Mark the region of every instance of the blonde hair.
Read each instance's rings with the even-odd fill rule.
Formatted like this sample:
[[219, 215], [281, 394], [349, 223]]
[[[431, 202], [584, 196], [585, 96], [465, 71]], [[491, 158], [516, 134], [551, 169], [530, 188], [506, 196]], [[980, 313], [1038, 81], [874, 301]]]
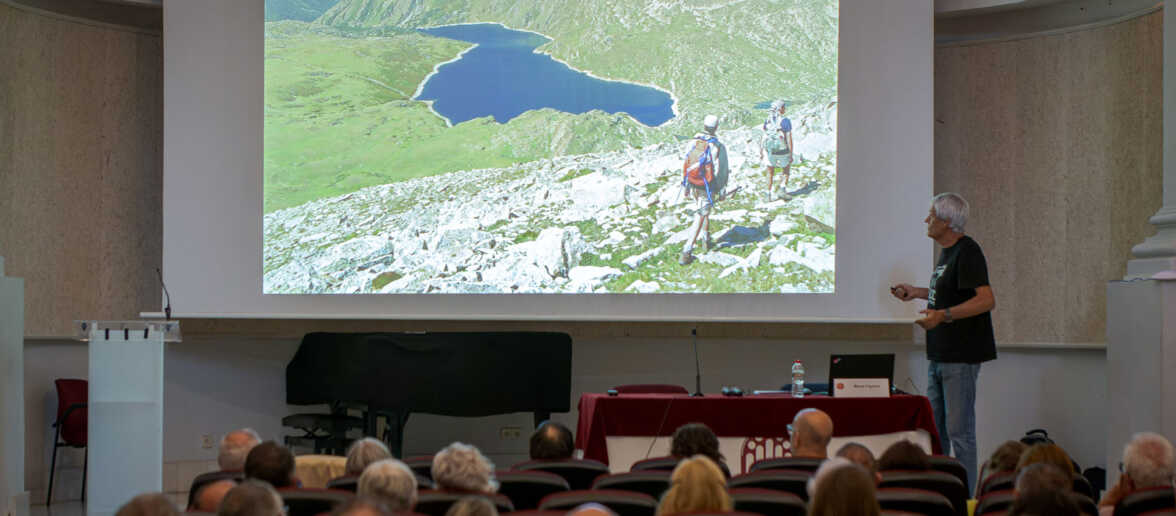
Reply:
[[436, 454], [433, 461], [431, 471], [433, 479], [439, 489], [472, 492], [494, 493], [498, 487], [493, 475], [494, 465], [474, 446], [458, 442], [454, 442]]
[[733, 510], [733, 503], [727, 491], [725, 476], [714, 461], [704, 455], [697, 455], [682, 461], [676, 466], [671, 475], [671, 487], [664, 495], [657, 509], [657, 516], [691, 512], [729, 512]]
[[1060, 446], [1050, 443], [1039, 443], [1031, 446], [1022, 453], [1018, 461], [1016, 469], [1018, 473], [1026, 467], [1032, 464], [1042, 463], [1051, 464], [1057, 467], [1063, 471], [1071, 474], [1076, 473], [1073, 463], [1070, 457]]
[[389, 509], [399, 512], [411, 511], [417, 500], [417, 481], [415, 476], [405, 464], [395, 459], [383, 459], [369, 465], [359, 477], [357, 489], [358, 496], [376, 499], [387, 505]]
[[833, 466], [818, 477], [813, 477], [816, 479], [814, 492], [808, 504], [808, 516], [841, 516], [845, 515], [878, 516], [882, 513], [876, 496], [875, 479], [862, 466], [848, 462]]
[[366, 437], [356, 441], [349, 447], [345, 464], [345, 475], [357, 476], [362, 474], [367, 466], [381, 460], [392, 458], [390, 451], [384, 443], [376, 439], [370, 437]]

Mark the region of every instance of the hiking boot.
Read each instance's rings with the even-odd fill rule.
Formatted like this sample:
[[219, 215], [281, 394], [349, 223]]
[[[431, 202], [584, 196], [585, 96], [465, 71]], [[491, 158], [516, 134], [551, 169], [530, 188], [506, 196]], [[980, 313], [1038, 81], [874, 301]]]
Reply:
[[690, 264], [693, 260], [693, 257], [690, 251], [683, 251], [680, 256], [679, 260], [679, 264], [683, 266]]

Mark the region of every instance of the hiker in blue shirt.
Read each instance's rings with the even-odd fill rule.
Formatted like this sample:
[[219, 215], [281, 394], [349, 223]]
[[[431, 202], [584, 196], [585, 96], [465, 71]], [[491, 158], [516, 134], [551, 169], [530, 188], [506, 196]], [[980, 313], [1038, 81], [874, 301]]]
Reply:
[[790, 175], [790, 166], [792, 162], [792, 155], [793, 145], [791, 121], [785, 116], [786, 106], [784, 100], [775, 100], [771, 106], [771, 114], [762, 127], [764, 133], [760, 157], [762, 161], [766, 152], [768, 159], [768, 171], [769, 177], [768, 188], [763, 201], [768, 202], [772, 200], [773, 179], [777, 168], [782, 170], [783, 178], [781, 182], [782, 198], [787, 201], [791, 199], [786, 185]]

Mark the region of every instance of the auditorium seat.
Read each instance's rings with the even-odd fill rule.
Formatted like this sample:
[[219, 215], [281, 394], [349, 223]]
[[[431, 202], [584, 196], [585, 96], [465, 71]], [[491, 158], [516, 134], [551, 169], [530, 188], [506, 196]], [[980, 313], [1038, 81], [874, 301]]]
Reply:
[[639, 461], [635, 463], [630, 467], [630, 471], [662, 470], [667, 471], [672, 471], [682, 459], [672, 456], [664, 456], [645, 459]]
[[[641, 460], [635, 463], [630, 467], [630, 471], [642, 471], [655, 470], [672, 471], [681, 460], [681, 458], [672, 456], [665, 456]], [[731, 473], [725, 461], [717, 464], [723, 472], [727, 479], [732, 477]]]
[[505, 495], [510, 499], [517, 510], [534, 510], [545, 496], [558, 492], [570, 491], [570, 487], [565, 479], [555, 474], [542, 471], [500, 471], [495, 473], [499, 484], [498, 493]]
[[671, 472], [652, 470], [603, 475], [597, 478], [593, 484], [592, 489], [608, 489], [629, 491], [643, 493], [659, 499], [670, 486]]
[[1080, 494], [1092, 499], [1097, 498], [1095, 491], [1089, 480], [1085, 477], [1079, 474], [1074, 475], [1073, 489], [1075, 493]]
[[968, 489], [965, 484], [952, 474], [939, 471], [920, 471], [890, 470], [880, 472], [882, 477], [879, 488], [904, 488], [921, 489], [936, 492], [946, 497], [952, 505], [959, 516], [967, 516]]
[[960, 461], [954, 457], [942, 455], [933, 455], [929, 457], [930, 464], [933, 470], [949, 473], [959, 479], [962, 484], [970, 490], [971, 488], [968, 481], [966, 469]]
[[238, 483], [244, 479], [243, 472], [214, 471], [201, 474], [194, 478], [189, 489], [188, 496], [188, 507], [195, 506], [196, 497], [200, 489], [209, 484], [221, 480], [232, 480]]
[[700, 512], [677, 513], [666, 515], [669, 516], [775, 516], [758, 513], [744, 512], [740, 511], [720, 512], [698, 511]]
[[621, 516], [655, 516], [657, 501], [649, 495], [627, 491], [613, 490], [577, 490], [563, 493], [555, 493], [544, 498], [540, 504], [540, 510], [561, 510], [565, 512], [585, 503], [598, 503], [607, 507]]
[[354, 494], [345, 491], [326, 489], [302, 488], [280, 488], [278, 492], [287, 508], [286, 516], [313, 516], [323, 513], [329, 513], [337, 505], [348, 501], [354, 498]]
[[755, 513], [765, 516], [804, 516], [806, 512], [805, 501], [795, 494], [776, 490], [757, 488], [731, 488], [730, 493], [736, 511]]
[[812, 473], [800, 470], [765, 470], [748, 473], [731, 478], [728, 483], [730, 488], [762, 488], [791, 493], [806, 501], [808, 500], [807, 483]]
[[813, 473], [826, 459], [791, 457], [777, 457], [757, 461], [750, 466], [749, 471], [752, 472], [764, 470], [776, 470], [780, 469], [801, 470]]
[[1005, 490], [1011, 490], [1014, 486], [1016, 476], [1015, 472], [998, 472], [990, 475], [982, 481], [978, 492], [977, 497], [981, 496], [989, 492]]
[[413, 511], [428, 516], [444, 516], [452, 505], [464, 497], [477, 496], [486, 498], [494, 504], [499, 513], [513, 512], [514, 508], [512, 502], [507, 496], [497, 493], [468, 493], [428, 490], [418, 492], [418, 499]]
[[631, 384], [627, 385], [620, 385], [612, 388], [620, 394], [689, 394], [688, 390], [682, 386], [669, 384]]
[[587, 459], [569, 459], [565, 460], [535, 460], [516, 464], [510, 469], [520, 471], [543, 471], [559, 475], [567, 481], [572, 490], [583, 490], [590, 489], [597, 477], [610, 473], [608, 466], [600, 462]]
[[433, 460], [433, 455], [427, 456], [416, 456], [407, 458], [402, 461], [419, 477], [423, 477], [432, 481], [431, 468]]
[[1137, 490], [1125, 496], [1114, 509], [1114, 516], [1136, 516], [1147, 512], [1161, 510], [1171, 510], [1176, 508], [1176, 499], [1173, 495], [1173, 491], [1171, 487], [1154, 488]]
[[977, 516], [1007, 511], [1011, 506], [1014, 500], [1014, 494], [1012, 490], [1001, 490], [987, 493], [978, 499], [974, 514]]
[[885, 510], [909, 512], [931, 516], [955, 516], [955, 510], [950, 501], [944, 496], [938, 493], [919, 489], [901, 488], [878, 488], [877, 497], [881, 508]]
[[329, 481], [326, 486], [327, 489], [331, 489], [345, 491], [353, 493], [357, 492], [358, 481], [359, 477], [355, 475], [351, 475], [347, 476], [339, 477]]
[[510, 516], [566, 516], [567, 511], [542, 510], [534, 509], [532, 510], [524, 510], [512, 512]]

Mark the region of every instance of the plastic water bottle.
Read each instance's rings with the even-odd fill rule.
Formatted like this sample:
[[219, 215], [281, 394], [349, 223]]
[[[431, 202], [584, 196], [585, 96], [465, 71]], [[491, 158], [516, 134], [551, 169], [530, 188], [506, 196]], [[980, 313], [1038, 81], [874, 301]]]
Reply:
[[797, 359], [792, 366], [792, 386], [791, 391], [793, 397], [803, 397], [804, 393], [805, 373], [804, 367], [801, 360]]

